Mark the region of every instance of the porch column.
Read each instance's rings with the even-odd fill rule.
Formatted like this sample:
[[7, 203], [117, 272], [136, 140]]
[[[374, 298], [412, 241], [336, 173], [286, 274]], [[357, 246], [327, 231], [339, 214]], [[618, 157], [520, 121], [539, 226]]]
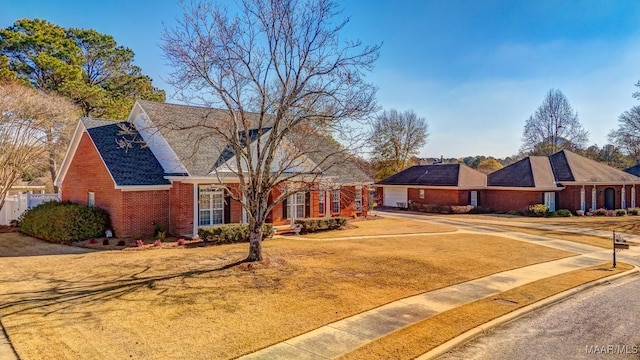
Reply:
[[596, 185], [593, 185], [592, 192], [591, 191], [592, 201], [591, 208], [592, 210], [596, 210], [597, 208], [597, 196]]
[[198, 216], [199, 201], [198, 196], [198, 184], [194, 182], [193, 187], [193, 232], [192, 237], [194, 237], [198, 236], [199, 217]]
[[631, 188], [631, 207], [634, 208], [636, 207], [636, 191], [635, 186], [634, 184]]
[[625, 185], [623, 185], [621, 189], [621, 209], [626, 209], [626, 192]]
[[580, 209], [583, 211], [587, 210], [586, 209], [586, 191], [584, 185], [583, 185], [580, 192]]

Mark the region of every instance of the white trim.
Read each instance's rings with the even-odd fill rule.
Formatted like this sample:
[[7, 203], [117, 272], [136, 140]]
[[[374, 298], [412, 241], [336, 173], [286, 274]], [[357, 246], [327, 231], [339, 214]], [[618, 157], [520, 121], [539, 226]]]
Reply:
[[591, 193], [591, 208], [592, 210], [596, 210], [597, 208], [597, 192], [596, 185], [593, 185], [593, 187]]
[[77, 124], [70, 144], [66, 152], [61, 166], [55, 180], [54, 179], [54, 184], [59, 188], [61, 188], [63, 182], [67, 172], [74, 157], [78, 147], [83, 134], [86, 130], [83, 123], [81, 119], [80, 119]]
[[192, 220], [193, 226], [193, 237], [199, 236], [198, 229], [198, 210], [199, 206], [198, 199], [198, 187], [196, 183], [192, 188], [193, 188], [193, 216]]
[[582, 211], [586, 211], [586, 190], [584, 186], [583, 185], [580, 191], [580, 208]]
[[188, 173], [188, 171], [166, 139], [155, 125], [142, 106], [136, 101], [129, 115], [128, 122], [133, 125], [148, 147], [162, 167], [165, 173]]
[[631, 189], [631, 208], [635, 208], [636, 206], [636, 191], [635, 186], [632, 186]]
[[620, 208], [622, 209], [626, 209], [626, 192], [625, 185], [623, 185], [621, 189], [621, 204]]
[[[165, 176], [164, 178], [172, 182], [175, 181], [179, 181], [183, 183], [191, 184], [195, 184], [204, 183], [221, 185], [229, 183], [239, 183], [239, 177], [220, 178], [209, 176]], [[224, 182], [220, 182], [221, 179]]]
[[169, 190], [173, 187], [170, 183], [169, 185], [123, 185], [119, 186], [119, 185], [114, 186], [114, 189], [124, 191], [122, 192], [137, 191], [142, 191], [165, 190]]
[[[403, 188], [422, 189], [445, 190], [480, 190], [496, 188], [497, 187], [473, 186], [432, 186], [410, 185], [399, 185], [377, 184], [373, 184], [374, 187], [378, 187]], [[521, 189], [519, 188], [508, 188], [511, 189]], [[553, 188], [556, 190], [559, 188]]]

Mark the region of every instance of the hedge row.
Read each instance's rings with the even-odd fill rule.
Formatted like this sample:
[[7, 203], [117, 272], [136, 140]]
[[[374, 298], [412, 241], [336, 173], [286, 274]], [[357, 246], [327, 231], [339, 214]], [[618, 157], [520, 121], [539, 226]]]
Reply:
[[[198, 230], [198, 236], [205, 241], [209, 241], [218, 244], [227, 244], [243, 242], [248, 242], [250, 237], [249, 224], [225, 224], [216, 226], [203, 227]], [[269, 224], [263, 224], [263, 233], [262, 238], [264, 239], [274, 235], [273, 225]]]
[[110, 218], [107, 212], [99, 208], [80, 205], [69, 202], [58, 202], [54, 201], [44, 203], [29, 210], [22, 215], [19, 222], [20, 231], [28, 235], [51, 242], [64, 244], [68, 244], [75, 241], [104, 236], [106, 230], [111, 228]]
[[327, 230], [334, 230], [339, 228], [347, 224], [347, 218], [343, 217], [332, 217], [330, 218], [312, 218], [296, 219], [295, 224], [301, 225], [301, 233], [308, 233]]

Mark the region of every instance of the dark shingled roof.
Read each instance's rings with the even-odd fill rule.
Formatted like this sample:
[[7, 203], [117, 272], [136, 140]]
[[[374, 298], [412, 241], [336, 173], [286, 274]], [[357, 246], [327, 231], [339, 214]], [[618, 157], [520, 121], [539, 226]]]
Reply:
[[123, 135], [118, 135], [122, 130], [121, 126], [131, 126], [127, 123], [110, 120], [102, 120], [87, 118], [81, 120], [104, 162], [115, 181], [117, 186], [140, 185], [167, 185], [171, 183], [164, 178], [164, 170], [149, 148], [140, 144], [136, 144], [127, 150], [121, 148], [115, 141]]
[[623, 171], [633, 175], [636, 176], [640, 176], [640, 164], [637, 164], [633, 166], [625, 169]]
[[433, 165], [423, 165], [413, 166], [398, 173], [382, 180], [378, 184], [387, 185], [408, 185], [431, 186], [448, 186], [471, 187], [485, 187], [486, 175], [463, 164], [435, 164]]
[[640, 181], [640, 178], [598, 162], [584, 157], [567, 150], [563, 150], [547, 157], [541, 156], [530, 156], [495, 172], [488, 175], [487, 186], [550, 188], [560, 187], [567, 183], [610, 183], [636, 181]]
[[640, 178], [623, 171], [579, 155], [567, 150], [563, 150], [548, 157], [552, 164], [557, 181], [566, 182], [582, 182], [586, 183], [593, 182], [615, 182], [640, 181]]
[[539, 156], [530, 156], [496, 171], [487, 176], [487, 186], [513, 187], [533, 187], [550, 188], [557, 187], [551, 165], [547, 157]]

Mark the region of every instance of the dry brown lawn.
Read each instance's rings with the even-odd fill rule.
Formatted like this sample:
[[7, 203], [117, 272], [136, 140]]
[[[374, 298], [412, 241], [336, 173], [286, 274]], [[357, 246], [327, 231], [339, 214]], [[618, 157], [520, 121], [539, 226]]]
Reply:
[[458, 229], [451, 226], [423, 221], [417, 221], [405, 219], [389, 218], [379, 218], [374, 220], [370, 220], [350, 222], [349, 224], [356, 228], [343, 230], [323, 232], [305, 235], [305, 237], [313, 239], [325, 239], [334, 238], [379, 235], [405, 234], [426, 233], [433, 233], [452, 232]]
[[0, 257], [32, 256], [77, 253], [84, 253], [91, 252], [91, 250], [77, 247], [73, 247], [34, 240], [34, 239], [17, 232], [6, 233], [0, 234]]
[[[632, 269], [630, 265], [619, 263], [617, 268], [613, 269], [610, 262], [601, 265], [573, 271], [527, 284], [490, 297], [485, 298], [439, 314], [407, 327], [365, 345], [339, 358], [343, 360], [364, 359], [407, 359], [419, 356], [463, 333], [496, 318], [564, 291], [601, 278]], [[506, 302], [496, 300], [505, 300], [515, 303], [510, 305]]]
[[492, 225], [492, 227], [498, 228], [511, 231], [542, 236], [585, 244], [605, 248], [612, 248], [612, 240], [601, 237], [568, 232], [562, 231], [560, 227], [558, 230], [543, 230], [518, 226], [496, 225]]
[[[247, 244], [185, 249], [159, 249], [140, 251], [105, 251], [80, 254], [6, 257], [0, 259], [2, 278], [0, 285], [0, 314], [4, 326], [21, 359], [154, 358], [173, 358], [196, 359], [230, 358], [254, 351], [329, 323], [401, 298], [506, 270], [573, 255], [568, 252], [493, 236], [461, 234], [436, 234], [428, 236], [336, 241], [297, 241], [289, 239], [270, 240], [264, 243], [265, 262], [228, 266], [246, 256]], [[0, 234], [0, 244], [6, 241], [5, 234]]]
[[513, 222], [536, 223], [544, 223], [544, 224], [578, 228], [588, 228], [600, 230], [614, 230], [622, 232], [640, 235], [640, 216], [606, 217], [579, 217], [575, 216], [566, 218], [540, 218], [516, 216], [475, 215], [445, 215], [462, 219], [469, 219]]

